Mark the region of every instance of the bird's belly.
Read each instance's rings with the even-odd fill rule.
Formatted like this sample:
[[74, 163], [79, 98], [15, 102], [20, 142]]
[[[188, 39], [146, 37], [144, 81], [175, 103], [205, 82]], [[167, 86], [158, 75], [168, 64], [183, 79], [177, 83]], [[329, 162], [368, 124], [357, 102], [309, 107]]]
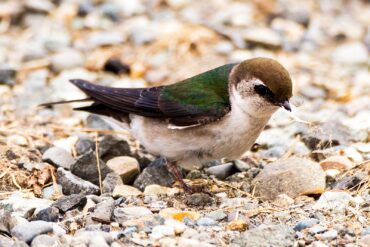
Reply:
[[206, 161], [224, 158], [236, 159], [242, 155], [251, 147], [266, 123], [268, 119], [260, 120], [252, 120], [248, 118], [240, 119], [236, 122], [231, 116], [223, 119], [219, 121], [202, 126], [194, 127], [183, 129], [169, 129], [167, 124], [164, 120], [150, 119], [132, 114], [130, 124], [132, 133], [149, 152], [155, 155], [161, 155], [171, 160], [190, 163], [195, 166], [199, 166]]

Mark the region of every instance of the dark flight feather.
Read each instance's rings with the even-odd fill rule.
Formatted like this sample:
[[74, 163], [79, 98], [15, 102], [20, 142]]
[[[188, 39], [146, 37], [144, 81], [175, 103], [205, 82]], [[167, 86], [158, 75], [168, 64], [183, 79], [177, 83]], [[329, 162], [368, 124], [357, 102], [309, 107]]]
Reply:
[[[119, 120], [125, 117], [130, 113], [147, 117], [166, 119], [172, 124], [179, 126], [187, 126], [201, 124], [205, 124], [217, 120], [230, 111], [230, 106], [228, 90], [228, 78], [231, 70], [235, 64], [228, 64], [209, 71], [177, 83], [171, 85], [147, 88], [115, 88], [102, 86], [78, 79], [70, 81], [87, 95], [89, 100], [94, 102], [92, 105], [76, 109], [89, 112], [113, 117]], [[48, 103], [44, 106], [49, 106], [54, 103]]]

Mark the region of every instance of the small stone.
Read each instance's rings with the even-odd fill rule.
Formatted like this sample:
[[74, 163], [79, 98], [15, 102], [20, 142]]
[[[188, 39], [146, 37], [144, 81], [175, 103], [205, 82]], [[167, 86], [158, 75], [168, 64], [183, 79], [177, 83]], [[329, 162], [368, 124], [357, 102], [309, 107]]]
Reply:
[[52, 199], [56, 197], [57, 196], [61, 195], [62, 191], [62, 186], [58, 184], [54, 185], [52, 185], [44, 188], [42, 191], [42, 197], [45, 199]]
[[170, 236], [171, 237], [175, 236], [175, 231], [173, 227], [171, 226], [163, 225], [159, 225], [154, 227], [153, 226], [152, 232], [150, 236], [154, 239], [158, 239], [162, 238], [166, 236]]
[[172, 196], [179, 193], [181, 191], [177, 188], [171, 188], [162, 186], [155, 184], [150, 185], [146, 186], [144, 191], [144, 195], [165, 195]]
[[94, 151], [95, 149], [95, 143], [91, 140], [88, 138], [81, 138], [76, 142], [75, 147], [77, 154], [78, 155], [82, 155], [88, 153], [90, 151]]
[[298, 132], [302, 135], [302, 140], [306, 145], [306, 146], [312, 150], [329, 148], [335, 146], [348, 144], [350, 139], [350, 132], [348, 128], [342, 124], [337, 122], [326, 122], [314, 128], [309, 128], [305, 129], [305, 127]]
[[91, 223], [95, 221], [100, 222], [110, 222], [113, 211], [115, 207], [115, 203], [114, 199], [109, 197], [105, 200], [104, 200], [97, 204], [93, 212], [88, 216], [88, 221], [90, 218]]
[[100, 46], [104, 46], [117, 45], [123, 42], [124, 40], [124, 38], [122, 34], [118, 32], [92, 32], [89, 36], [87, 40], [87, 43], [90, 48], [95, 48]]
[[71, 194], [73, 195], [65, 196], [64, 196], [60, 198], [51, 205], [51, 207], [53, 207], [57, 208], [62, 212], [64, 213], [75, 208], [83, 208], [87, 201], [86, 198], [86, 196], [82, 194]]
[[116, 173], [113, 172], [109, 173], [108, 173], [102, 183], [102, 187], [103, 193], [113, 193], [115, 187], [120, 185], [124, 185], [123, 184], [121, 177]]
[[35, 237], [32, 241], [31, 247], [41, 247], [54, 246], [58, 246], [59, 244], [59, 240], [57, 236], [51, 236], [44, 234], [43, 234]]
[[7, 141], [9, 145], [28, 146], [26, 145], [28, 145], [28, 141], [27, 140], [24, 136], [18, 135], [12, 135], [8, 137], [7, 136]]
[[24, 224], [18, 225], [11, 229], [11, 232], [12, 236], [18, 239], [26, 242], [29, 243], [38, 235], [45, 233], [52, 232], [53, 230], [53, 223], [49, 222], [41, 221], [33, 221]]
[[68, 195], [75, 194], [79, 194], [81, 193], [86, 195], [87, 194], [98, 194], [99, 192], [99, 187], [95, 185], [88, 181], [86, 181], [76, 176], [70, 172], [65, 170], [64, 169], [60, 167], [57, 171], [58, 177], [58, 183], [62, 185], [63, 190], [63, 194]]
[[4, 84], [6, 85], [13, 86], [15, 84], [16, 70], [12, 69], [2, 68], [0, 66], [0, 84]]
[[35, 220], [37, 220], [49, 222], [57, 222], [59, 218], [59, 209], [55, 207], [50, 207], [45, 209], [44, 209], [38, 212], [35, 217]]
[[285, 194], [281, 194], [279, 195], [278, 195], [274, 201], [274, 205], [275, 204], [282, 207], [286, 207], [293, 204], [294, 203], [294, 199], [293, 199], [287, 195]]
[[51, 163], [57, 167], [62, 167], [69, 170], [70, 169], [72, 164], [75, 163], [75, 160], [70, 153], [69, 153], [64, 149], [57, 147], [51, 147], [43, 154], [42, 159], [45, 162]]
[[329, 230], [325, 232], [319, 236], [320, 239], [326, 241], [330, 241], [337, 238], [338, 234], [338, 232], [336, 230], [332, 229], [330, 230]]
[[332, 156], [320, 162], [320, 164], [324, 171], [328, 170], [329, 169], [344, 170], [348, 170], [354, 167], [354, 163], [346, 157], [344, 156]]
[[78, 51], [73, 49], [65, 49], [55, 54], [51, 57], [51, 66], [52, 70], [56, 72], [60, 72], [64, 70], [72, 69], [78, 67], [83, 67], [84, 65], [84, 58], [82, 54]]
[[240, 246], [251, 247], [259, 247], [272, 246], [287, 247], [294, 246], [295, 240], [295, 232], [289, 227], [285, 225], [261, 225], [257, 227], [242, 233], [240, 237], [235, 238], [232, 242], [234, 244], [239, 244]]
[[199, 213], [190, 211], [181, 211], [174, 208], [164, 208], [166, 209], [162, 209], [159, 213], [159, 215], [166, 219], [174, 219], [183, 222], [186, 218], [191, 220], [196, 221], [200, 217]]
[[137, 227], [133, 226], [129, 227], [131, 226], [127, 227], [122, 231], [123, 232], [121, 233], [127, 237], [131, 235], [138, 230]]
[[241, 160], [235, 160], [234, 163], [235, 167], [241, 172], [243, 172], [247, 171], [251, 169], [251, 166], [245, 162]]
[[131, 207], [119, 208], [114, 209], [114, 216], [116, 217], [120, 217], [124, 216], [137, 218], [140, 217], [149, 216], [153, 214], [149, 209], [145, 207], [135, 206], [129, 206]]
[[319, 223], [319, 220], [318, 219], [310, 218], [311, 219], [307, 219], [299, 221], [294, 227], [294, 231], [301, 231], [307, 228], [309, 228], [313, 226], [314, 225]]
[[186, 198], [185, 203], [186, 205], [191, 206], [200, 207], [204, 207], [204, 206], [212, 204], [213, 200], [212, 199], [208, 194], [202, 193], [195, 193]]
[[70, 246], [78, 246], [101, 247], [109, 247], [109, 243], [113, 242], [112, 236], [107, 232], [94, 230], [90, 231], [86, 231], [82, 230], [83, 231], [78, 231], [74, 236], [70, 244]]
[[268, 28], [250, 28], [244, 33], [243, 37], [249, 44], [262, 46], [266, 48], [271, 48], [273, 49], [280, 48], [282, 44], [282, 40], [278, 33]]
[[233, 174], [232, 173], [234, 167], [233, 163], [225, 163], [227, 164], [223, 164], [215, 166], [210, 167], [205, 170], [207, 174], [212, 175], [221, 180], [223, 180], [229, 176]]
[[300, 195], [309, 194], [315, 194], [322, 193], [325, 188], [325, 174], [319, 164], [307, 159], [292, 157], [285, 160], [279, 160], [267, 165], [257, 176], [252, 183], [255, 187], [255, 193], [265, 199], [273, 200], [280, 194], [285, 194], [293, 198], [294, 198]]
[[108, 160], [106, 165], [114, 172], [118, 174], [121, 178], [124, 184], [129, 184], [134, 181], [136, 177], [140, 172], [140, 167], [138, 161], [134, 158], [127, 156], [120, 156], [112, 159]]
[[166, 219], [165, 221], [165, 225], [172, 227], [174, 230], [176, 235], [178, 235], [184, 232], [187, 227], [184, 223], [178, 221], [173, 219]]
[[210, 218], [204, 217], [202, 217], [198, 219], [196, 223], [197, 223], [198, 226], [212, 226], [217, 225], [217, 222], [214, 220]]
[[367, 227], [363, 229], [361, 234], [365, 236], [366, 235], [370, 235], [370, 226]]
[[332, 60], [337, 63], [348, 64], [356, 64], [367, 63], [369, 60], [369, 56], [368, 51], [365, 45], [361, 42], [351, 42], [353, 43], [349, 43], [341, 45], [336, 48], [332, 54]]
[[113, 197], [122, 197], [137, 196], [142, 195], [142, 192], [136, 188], [131, 186], [125, 185], [118, 185], [114, 188], [113, 193]]
[[313, 226], [309, 229], [309, 233], [313, 235], [325, 232], [327, 229], [328, 228], [319, 225], [315, 225]]
[[317, 210], [318, 209], [327, 209], [337, 211], [343, 211], [347, 208], [349, 203], [352, 198], [350, 194], [346, 192], [342, 191], [327, 191], [321, 195], [318, 201], [313, 205], [313, 209]]
[[127, 141], [123, 139], [117, 138], [111, 135], [108, 135], [104, 136], [99, 145], [99, 154], [102, 160], [106, 162], [111, 159], [120, 156], [134, 156], [131, 152], [130, 146], [128, 142]]
[[136, 179], [133, 185], [137, 188], [141, 190], [144, 190], [146, 186], [153, 184], [157, 184], [163, 186], [169, 187], [175, 182], [175, 178], [174, 177], [168, 170], [166, 166], [154, 166], [148, 165], [150, 166], [146, 167]]
[[248, 223], [242, 219], [238, 219], [240, 220], [233, 220], [227, 224], [227, 229], [234, 231], [245, 231], [248, 227]]
[[223, 211], [217, 210], [219, 211], [213, 211], [209, 213], [208, 212], [205, 216], [212, 219], [216, 221], [220, 221], [228, 217], [227, 216]]
[[[103, 130], [113, 130], [112, 126], [100, 116], [95, 114], [90, 114], [86, 119], [86, 127], [89, 128]], [[95, 148], [95, 143], [93, 143], [94, 146], [93, 151]], [[104, 140], [107, 136], [106, 136], [102, 139]], [[98, 146], [101, 146], [101, 142], [100, 145]], [[101, 152], [98, 153], [101, 154]], [[109, 134], [108, 136], [110, 136]]]
[[101, 175], [101, 179], [104, 180], [104, 179], [108, 173], [112, 172], [112, 171], [109, 167], [108, 168], [104, 162], [105, 161], [99, 160], [100, 173], [98, 167], [96, 156], [94, 152], [89, 152], [79, 158], [78, 159], [75, 163], [71, 165], [70, 169], [73, 174], [96, 185], [99, 185], [99, 175]]
[[116, 74], [129, 74], [131, 69], [129, 65], [122, 63], [122, 61], [118, 59], [109, 58], [104, 65], [104, 70]]
[[44, 199], [38, 198], [23, 198], [23, 194], [22, 193], [14, 192], [10, 197], [6, 199], [0, 200], [0, 208], [2, 208], [7, 207], [5, 206], [11, 207], [13, 212], [19, 215], [24, 215], [31, 210], [34, 210], [34, 213], [36, 213], [43, 209], [48, 208], [52, 203], [52, 201]]

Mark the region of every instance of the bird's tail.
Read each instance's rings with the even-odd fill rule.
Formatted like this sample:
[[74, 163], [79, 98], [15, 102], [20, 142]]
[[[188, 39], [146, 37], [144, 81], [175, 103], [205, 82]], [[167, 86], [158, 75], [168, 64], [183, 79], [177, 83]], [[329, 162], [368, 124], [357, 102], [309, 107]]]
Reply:
[[81, 102], [91, 101], [93, 99], [89, 98], [85, 98], [85, 99], [68, 100], [63, 101], [49, 102], [40, 104], [39, 107], [50, 107], [54, 105], [70, 103]]

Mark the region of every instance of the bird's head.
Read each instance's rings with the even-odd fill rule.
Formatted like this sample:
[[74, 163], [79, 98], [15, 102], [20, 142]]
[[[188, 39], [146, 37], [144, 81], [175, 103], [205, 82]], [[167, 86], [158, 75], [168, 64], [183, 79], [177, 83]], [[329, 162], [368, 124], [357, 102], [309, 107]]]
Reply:
[[237, 104], [244, 104], [243, 109], [257, 116], [259, 115], [263, 117], [273, 113], [275, 111], [280, 107], [282, 107], [291, 112], [289, 101], [292, 95], [292, 82], [289, 73], [281, 64], [274, 60], [269, 58], [255, 58], [246, 60], [236, 65], [232, 70], [230, 76], [230, 93], [233, 94], [238, 99], [239, 103], [235, 102]]

